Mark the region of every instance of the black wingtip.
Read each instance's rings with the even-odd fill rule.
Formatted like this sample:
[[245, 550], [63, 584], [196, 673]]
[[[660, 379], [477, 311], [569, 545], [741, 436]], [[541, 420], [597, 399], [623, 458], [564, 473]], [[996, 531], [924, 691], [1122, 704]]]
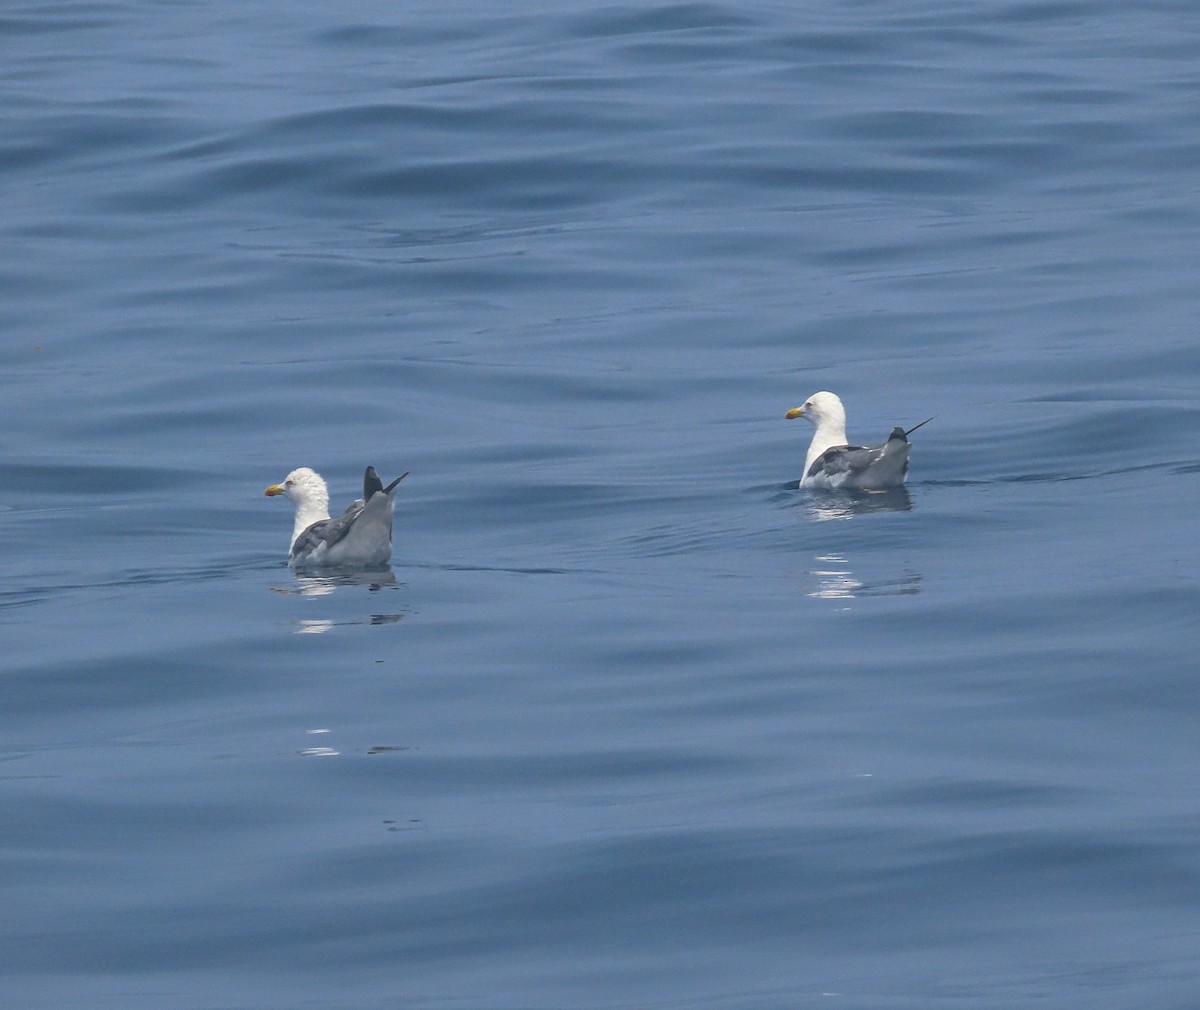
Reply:
[[374, 494], [380, 492], [390, 494], [401, 481], [410, 474], [407, 471], [398, 477], [385, 487], [376, 472], [373, 466], [367, 466], [364, 476], [364, 489], [363, 502], [369, 501]]
[[905, 437], [906, 437], [921, 427], [934, 419], [934, 417], [931, 417], [921, 422], [912, 428], [903, 433]]
[[373, 466], [367, 466], [364, 476], [364, 489], [363, 498], [364, 502], [369, 501], [374, 493], [383, 490], [383, 485]]

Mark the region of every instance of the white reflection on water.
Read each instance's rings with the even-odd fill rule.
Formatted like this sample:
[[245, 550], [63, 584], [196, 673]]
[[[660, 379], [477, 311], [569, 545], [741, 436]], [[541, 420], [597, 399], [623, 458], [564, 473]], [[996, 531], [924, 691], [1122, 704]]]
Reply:
[[[340, 752], [332, 747], [324, 746], [326, 747], [311, 747], [303, 748], [298, 752], [301, 756], [324, 757], [339, 756]], [[331, 731], [326, 728], [314, 728], [305, 730], [305, 735], [328, 735]]]
[[808, 572], [817, 579], [817, 588], [808, 593], [810, 597], [835, 600], [851, 600], [858, 597], [875, 596], [914, 595], [920, 591], [922, 578], [920, 574], [909, 570], [894, 578], [868, 581], [857, 578], [850, 569], [848, 559], [842, 554], [825, 554], [815, 557], [816, 566]]
[[830, 554], [817, 556], [816, 561], [821, 566], [810, 571], [817, 579], [818, 588], [808, 594], [813, 597], [827, 599], [853, 599], [858, 591], [863, 588], [863, 584], [854, 578], [848, 567], [848, 560], [840, 555]]
[[333, 620], [325, 619], [302, 619], [296, 622], [296, 634], [322, 634], [337, 627], [364, 626], [377, 626], [399, 622], [404, 618], [403, 612], [393, 614], [372, 614], [368, 618], [360, 619]]

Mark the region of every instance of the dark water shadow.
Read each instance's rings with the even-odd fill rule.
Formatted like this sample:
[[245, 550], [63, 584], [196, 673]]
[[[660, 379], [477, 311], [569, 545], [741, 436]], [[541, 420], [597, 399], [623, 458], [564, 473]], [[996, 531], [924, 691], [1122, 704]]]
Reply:
[[103, 578], [84, 580], [38, 581], [37, 585], [19, 586], [22, 577], [12, 579], [9, 586], [0, 591], [0, 610], [39, 604], [70, 594], [148, 587], [186, 585], [225, 580], [238, 575], [264, 569], [264, 564], [256, 559], [185, 567], [154, 569], [130, 569], [122, 573], [108, 574]]
[[927, 479], [919, 482], [920, 487], [974, 487], [1017, 484], [1063, 483], [1100, 480], [1131, 475], [1160, 473], [1178, 476], [1200, 472], [1200, 461], [1175, 459], [1151, 463], [1144, 463], [1086, 471], [1047, 471], [1019, 472], [988, 477], [940, 479]]

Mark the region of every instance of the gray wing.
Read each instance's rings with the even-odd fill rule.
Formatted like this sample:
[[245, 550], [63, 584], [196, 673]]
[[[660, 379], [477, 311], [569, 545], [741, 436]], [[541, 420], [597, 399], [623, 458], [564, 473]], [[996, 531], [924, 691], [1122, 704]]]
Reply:
[[345, 538], [354, 522], [363, 510], [365, 504], [361, 499], [349, 505], [341, 516], [316, 522], [303, 531], [292, 546], [291, 553], [292, 558], [306, 558], [323, 544], [330, 547]]
[[805, 477], [812, 477], [822, 472], [831, 477], [844, 473], [858, 473], [864, 471], [883, 457], [886, 445], [868, 447], [844, 445], [829, 448], [815, 460]]

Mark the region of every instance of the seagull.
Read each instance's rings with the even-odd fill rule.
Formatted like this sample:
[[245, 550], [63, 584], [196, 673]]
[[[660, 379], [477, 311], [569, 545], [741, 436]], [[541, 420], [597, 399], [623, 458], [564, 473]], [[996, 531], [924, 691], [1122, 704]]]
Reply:
[[265, 496], [287, 496], [296, 506], [295, 522], [290, 548], [289, 565], [293, 567], [329, 567], [368, 568], [385, 566], [392, 553], [392, 523], [395, 487], [407, 476], [407, 471], [385, 488], [372, 465], [365, 470], [363, 498], [354, 502], [338, 518], [330, 518], [328, 490], [325, 480], [311, 468], [303, 467], [293, 470], [281, 483], [265, 488]]
[[845, 409], [840, 398], [832, 392], [822, 391], [811, 395], [802, 406], [793, 408], [786, 413], [786, 418], [806, 417], [817, 427], [809, 447], [799, 485], [803, 487], [832, 489], [845, 488], [873, 491], [901, 486], [906, 478], [911, 447], [906, 437], [933, 418], [928, 419], [908, 430], [896, 426], [885, 443], [873, 446], [847, 445]]

